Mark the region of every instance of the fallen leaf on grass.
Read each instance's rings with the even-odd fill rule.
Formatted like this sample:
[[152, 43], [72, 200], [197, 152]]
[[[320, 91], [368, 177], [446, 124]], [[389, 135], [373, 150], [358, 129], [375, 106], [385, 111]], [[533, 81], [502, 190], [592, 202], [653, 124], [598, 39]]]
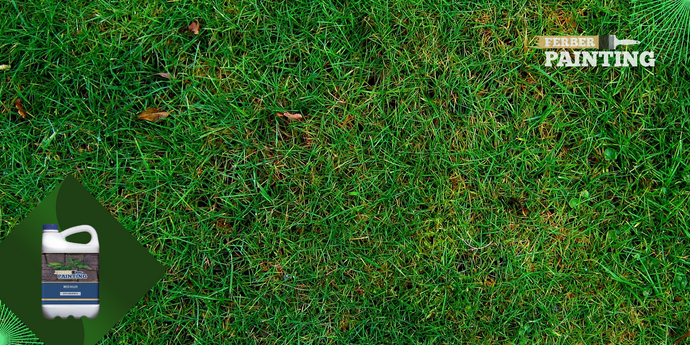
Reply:
[[169, 73], [158, 73], [155, 75], [159, 76], [163, 78], [170, 79], [170, 77]]
[[4, 65], [0, 65], [0, 70], [4, 70], [12, 68], [11, 67], [11, 65], [10, 65], [2, 64]]
[[178, 33], [182, 34], [183, 33], [187, 31], [189, 31], [197, 35], [199, 34], [200, 25], [198, 21], [198, 20], [195, 19], [194, 21], [189, 24], [190, 25], [186, 27], [182, 27], [178, 29]]
[[146, 109], [146, 110], [139, 114], [137, 118], [141, 120], [147, 120], [145, 121], [155, 122], [167, 117], [169, 113], [167, 112], [161, 111], [160, 109], [153, 107], [149, 108]]
[[303, 116], [301, 114], [297, 113], [294, 114], [287, 112], [283, 113], [275, 113], [280, 117], [286, 117], [291, 120], [303, 120]]
[[511, 197], [509, 197], [507, 201], [508, 201], [508, 205], [515, 209], [518, 213], [519, 212], [521, 211], [524, 216], [527, 216], [529, 213], [529, 211], [525, 206], [522, 201], [517, 198]]
[[686, 333], [681, 337], [673, 342], [674, 345], [680, 343], [681, 341], [689, 336], [690, 336], [690, 331], [689, 331]]
[[27, 113], [23, 106], [21, 105], [21, 101], [18, 97], [15, 101], [15, 105], [18, 111], [18, 114], [22, 116], [24, 118], [26, 118]]
[[200, 34], [199, 33], [199, 30], [200, 26], [197, 20], [196, 20], [190, 24], [188, 28], [188, 29], [196, 35]]

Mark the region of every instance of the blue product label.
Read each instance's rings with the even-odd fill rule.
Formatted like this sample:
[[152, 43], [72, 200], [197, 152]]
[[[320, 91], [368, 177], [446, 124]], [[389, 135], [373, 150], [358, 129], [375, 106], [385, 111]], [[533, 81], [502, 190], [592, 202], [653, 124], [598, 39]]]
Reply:
[[42, 304], [46, 305], [65, 304], [99, 304], [99, 289], [98, 254], [62, 254], [44, 253], [42, 260]]
[[73, 283], [51, 282], [49, 283], [43, 282], [42, 287], [42, 304], [99, 304], [99, 283]]

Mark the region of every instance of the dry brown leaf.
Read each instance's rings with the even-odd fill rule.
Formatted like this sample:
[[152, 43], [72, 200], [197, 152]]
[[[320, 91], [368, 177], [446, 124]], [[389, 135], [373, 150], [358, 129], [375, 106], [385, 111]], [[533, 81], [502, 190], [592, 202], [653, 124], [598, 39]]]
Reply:
[[158, 121], [167, 117], [169, 113], [167, 112], [161, 111], [160, 109], [153, 107], [149, 108], [146, 109], [146, 110], [139, 114], [137, 118], [140, 120], [144, 120], [152, 122], [154, 122]]
[[169, 73], [159, 73], [155, 74], [163, 78], [170, 79], [170, 77]]
[[673, 342], [674, 345], [679, 343], [684, 339], [689, 336], [690, 336], [690, 331], [689, 331], [686, 333], [681, 337]]
[[280, 117], [286, 117], [291, 120], [303, 120], [303, 116], [301, 114], [297, 113], [294, 114], [287, 112], [283, 113], [275, 113]]
[[198, 20], [196, 20], [190, 24], [188, 28], [188, 29], [196, 35], [200, 34], [199, 33], [199, 30], [200, 26]]
[[21, 101], [18, 97], [15, 101], [15, 105], [18, 111], [18, 114], [22, 116], [22, 118], [26, 118], [27, 114], [26, 110], [24, 108], [21, 104]]

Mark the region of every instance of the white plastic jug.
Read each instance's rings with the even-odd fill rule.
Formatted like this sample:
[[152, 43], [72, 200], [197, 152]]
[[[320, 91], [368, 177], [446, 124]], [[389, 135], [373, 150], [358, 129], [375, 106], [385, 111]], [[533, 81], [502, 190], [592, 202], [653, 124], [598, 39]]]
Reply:
[[[99, 300], [99, 244], [97, 233], [94, 228], [88, 225], [79, 225], [59, 232], [57, 224], [44, 224], [43, 228], [42, 243], [42, 309], [44, 317], [48, 319], [53, 319], [58, 316], [65, 319], [69, 316], [76, 318], [86, 317], [92, 319], [97, 317], [100, 309]], [[66, 238], [71, 235], [87, 231], [91, 236], [90, 242], [85, 244], [67, 242]]]

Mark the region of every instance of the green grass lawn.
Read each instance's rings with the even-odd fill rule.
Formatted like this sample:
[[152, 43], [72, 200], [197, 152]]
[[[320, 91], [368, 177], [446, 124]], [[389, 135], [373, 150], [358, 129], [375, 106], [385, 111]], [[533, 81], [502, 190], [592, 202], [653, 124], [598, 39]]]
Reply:
[[[0, 63], [12, 66], [0, 72], [0, 234], [3, 239], [66, 175], [74, 175], [167, 269], [165, 276], [100, 343], [105, 344], [344, 343], [669, 344], [690, 330], [690, 220], [688, 212], [690, 193], [690, 66], [658, 57], [655, 68], [545, 68], [543, 51], [533, 48], [535, 35], [615, 35], [635, 39], [636, 28], [628, 1], [475, 1], [195, 1], [71, 1], [8, 1], [0, 4]], [[136, 119], [148, 107], [157, 107], [171, 115], [156, 123]], [[197, 19], [202, 26], [198, 35], [181, 30]], [[304, 122], [276, 116], [277, 112], [301, 113]], [[14, 105], [18, 98], [29, 115], [22, 119]]]

